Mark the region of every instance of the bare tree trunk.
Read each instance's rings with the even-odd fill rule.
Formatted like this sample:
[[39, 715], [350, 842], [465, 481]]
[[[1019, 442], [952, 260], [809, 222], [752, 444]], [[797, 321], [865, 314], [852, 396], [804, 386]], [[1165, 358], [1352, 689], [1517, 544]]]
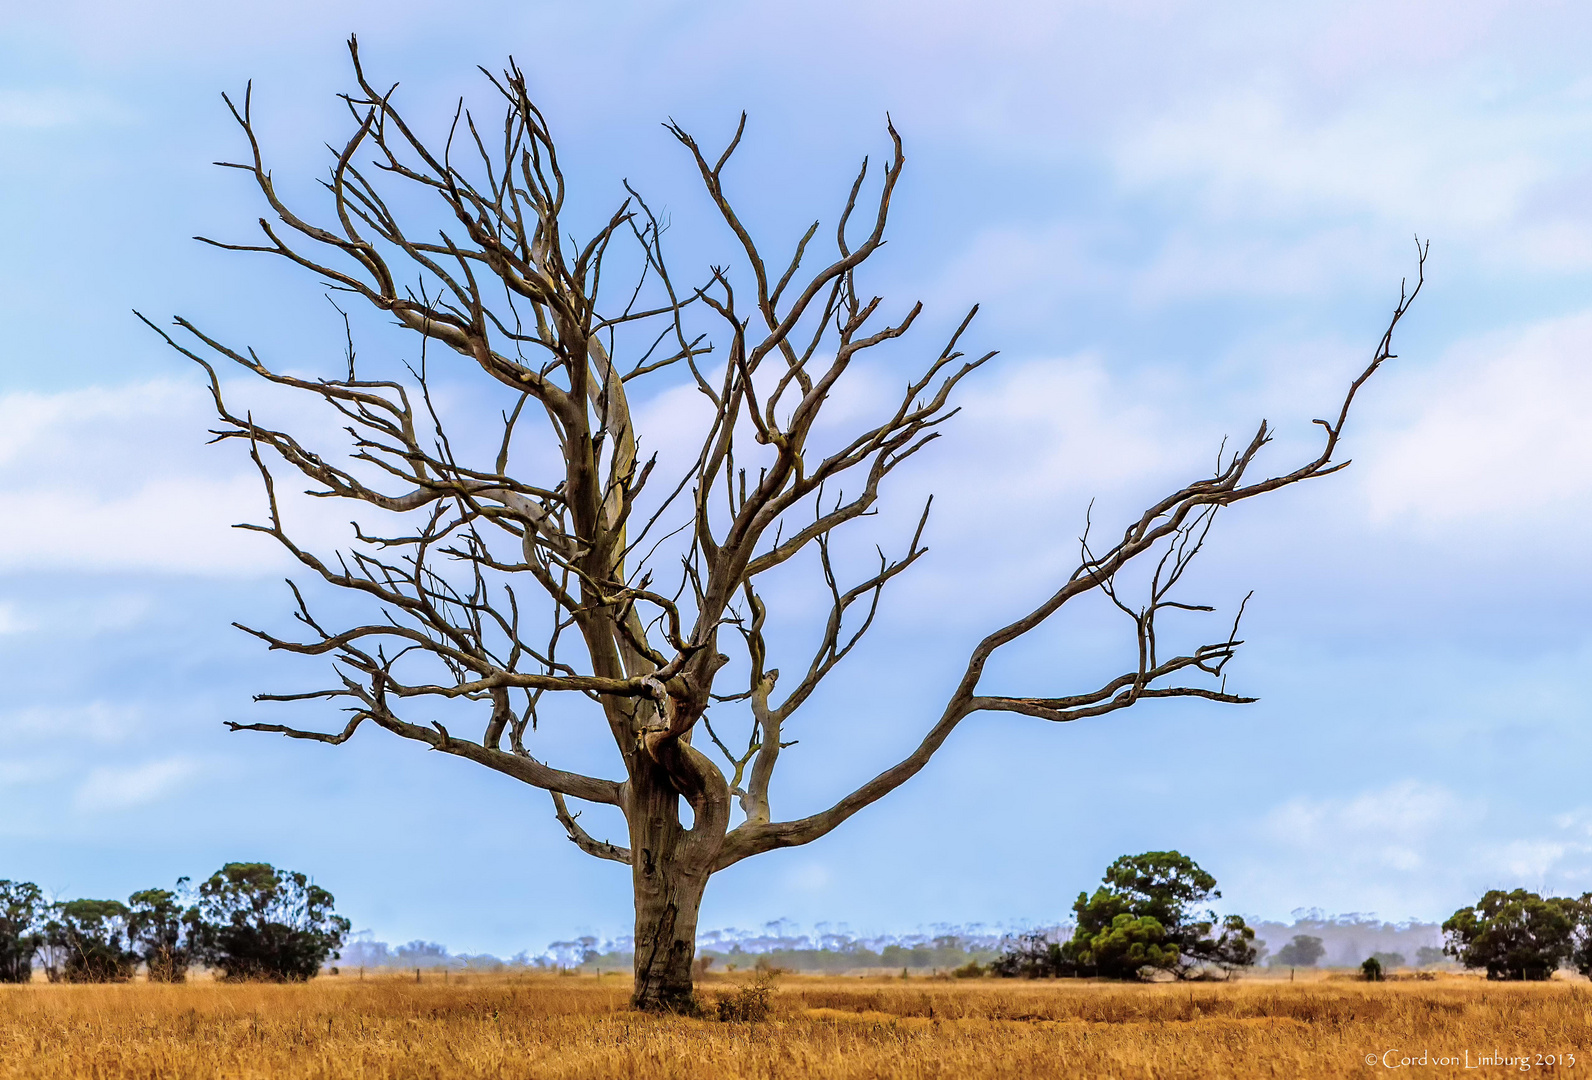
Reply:
[[661, 767], [640, 772], [632, 781], [631, 830], [635, 916], [633, 1008], [654, 1012], [688, 1012], [694, 1009], [692, 966], [700, 905], [709, 871], [698, 856], [692, 834], [683, 828], [679, 819], [679, 796]]

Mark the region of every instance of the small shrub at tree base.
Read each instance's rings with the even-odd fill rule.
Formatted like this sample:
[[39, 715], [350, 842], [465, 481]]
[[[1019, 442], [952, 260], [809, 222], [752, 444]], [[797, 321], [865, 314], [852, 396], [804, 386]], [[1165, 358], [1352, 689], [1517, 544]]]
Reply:
[[38, 922], [46, 906], [41, 890], [33, 883], [0, 880], [0, 983], [25, 983], [31, 980], [33, 956], [44, 943], [44, 938], [38, 927]]
[[1545, 980], [1575, 953], [1577, 929], [1587, 924], [1587, 903], [1567, 898], [1545, 898], [1522, 889], [1510, 891], [1490, 890], [1474, 906], [1460, 910], [1443, 923], [1447, 952], [1467, 968], [1485, 968], [1489, 979], [1512, 980]]
[[1362, 977], [1367, 981], [1381, 981], [1383, 976], [1383, 968], [1381, 962], [1373, 955], [1361, 964]]
[[759, 1022], [767, 1019], [771, 1011], [770, 996], [775, 981], [775, 972], [761, 971], [753, 980], [741, 986], [731, 993], [718, 995], [715, 1002], [717, 1019], [723, 1022]]
[[230, 980], [302, 981], [313, 977], [344, 941], [350, 929], [349, 920], [333, 913], [334, 898], [329, 892], [310, 883], [303, 873], [280, 871], [264, 863], [229, 863], [200, 886], [194, 929], [198, 956]]
[[987, 972], [985, 965], [980, 964], [976, 959], [952, 970], [952, 975], [957, 978], [983, 978]]

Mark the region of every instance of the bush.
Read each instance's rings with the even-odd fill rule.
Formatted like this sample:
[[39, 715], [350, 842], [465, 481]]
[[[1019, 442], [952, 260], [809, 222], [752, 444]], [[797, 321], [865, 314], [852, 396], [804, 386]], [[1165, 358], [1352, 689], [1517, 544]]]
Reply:
[[1383, 977], [1383, 967], [1380, 961], [1374, 955], [1365, 960], [1361, 966], [1363, 978], [1367, 981], [1381, 981]]
[[952, 970], [952, 975], [957, 978], [983, 978], [987, 972], [985, 965], [980, 964], [977, 960], [970, 960], [969, 962]]
[[43, 935], [39, 931], [38, 922], [46, 907], [41, 890], [36, 884], [0, 880], [0, 983], [25, 983], [31, 979], [33, 956], [44, 943]]
[[[149, 889], [134, 893], [129, 899], [128, 932], [132, 948], [144, 962], [148, 979], [153, 982], [183, 983], [192, 960], [192, 930], [197, 914], [194, 908], [184, 908], [179, 892], [160, 889]], [[188, 880], [184, 878], [177, 882], [180, 891]]]
[[349, 920], [333, 913], [334, 899], [328, 891], [311, 884], [303, 873], [279, 871], [264, 863], [229, 863], [198, 887], [199, 901], [192, 921], [197, 955], [229, 980], [301, 981], [312, 978], [328, 958], [333, 958], [350, 930]]
[[1576, 952], [1576, 933], [1587, 921], [1587, 904], [1566, 898], [1546, 898], [1519, 888], [1510, 892], [1490, 890], [1472, 907], [1459, 910], [1442, 925], [1447, 943], [1444, 951], [1468, 968], [1485, 968], [1489, 979], [1512, 980], [1545, 980]]
[[1115, 915], [1111, 923], [1086, 941], [1076, 936], [1073, 944], [1083, 946], [1078, 951], [1083, 962], [1093, 967], [1095, 973], [1110, 978], [1135, 978], [1147, 970], [1170, 970], [1177, 966], [1181, 958], [1178, 944], [1167, 940], [1166, 928], [1155, 917], [1144, 915], [1136, 918], [1130, 912]]
[[47, 974], [51, 980], [78, 983], [116, 982], [130, 980], [137, 967], [140, 957], [129, 947], [128, 928], [129, 909], [119, 901], [80, 899], [54, 905], [44, 928]]
[[1050, 978], [1077, 974], [1076, 965], [1071, 960], [1064, 945], [1052, 940], [1049, 931], [1039, 931], [1020, 936], [1009, 944], [1003, 953], [989, 965], [990, 973], [999, 977]]
[[717, 1019], [723, 1022], [759, 1022], [767, 1019], [771, 1011], [770, 998], [776, 974], [761, 970], [756, 977], [731, 993], [718, 995], [715, 1002]]

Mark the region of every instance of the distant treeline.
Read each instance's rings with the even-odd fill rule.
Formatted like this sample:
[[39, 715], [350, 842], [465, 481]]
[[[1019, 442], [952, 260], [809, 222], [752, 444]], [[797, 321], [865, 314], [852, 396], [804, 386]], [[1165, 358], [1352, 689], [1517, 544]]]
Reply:
[[[1264, 945], [1260, 963], [1276, 966], [1309, 966], [1359, 968], [1367, 958], [1380, 957], [1384, 967], [1422, 967], [1453, 962], [1442, 953], [1443, 933], [1440, 925], [1412, 920], [1396, 923], [1380, 920], [1373, 916], [1359, 913], [1328, 915], [1317, 909], [1298, 909], [1291, 913], [1293, 921], [1287, 924], [1276, 921], [1253, 922], [1258, 945]], [[1301, 963], [1287, 951], [1294, 938], [1311, 938], [1319, 943], [1321, 951], [1313, 961]]]
[[151, 981], [182, 982], [192, 967], [208, 968], [224, 979], [294, 981], [312, 978], [335, 952], [348, 933], [350, 921], [334, 913], [334, 897], [299, 873], [280, 871], [265, 863], [228, 863], [194, 889], [184, 877], [172, 888], [135, 891], [126, 901], [85, 898], [49, 901], [35, 883], [0, 880], [0, 982], [29, 982], [37, 963], [51, 982], [124, 982], [141, 969]]
[[[771, 967], [797, 972], [832, 973], [863, 969], [904, 969], [923, 973], [991, 962], [999, 954], [1002, 942], [1011, 935], [988, 931], [983, 927], [939, 927], [932, 933], [860, 937], [837, 931], [796, 932], [784, 921], [769, 924], [762, 931], [720, 930], [700, 935], [697, 952], [699, 970], [724, 971]], [[366, 932], [354, 936], [343, 948], [339, 964], [346, 969], [420, 969], [563, 971], [584, 973], [629, 972], [633, 969], [633, 940], [627, 936], [606, 940], [591, 936], [551, 943], [543, 953], [534, 956], [525, 951], [506, 959], [487, 954], [454, 954], [441, 944], [417, 940], [398, 946], [375, 940]]]
[[[860, 935], [823, 927], [807, 931], [783, 919], [756, 930], [725, 929], [699, 935], [697, 957], [705, 970], [719, 972], [762, 966], [803, 973], [833, 973], [877, 969], [923, 974], [989, 964], [1023, 938], [1037, 936], [1056, 942], [1069, 940], [1076, 930], [1072, 923], [1013, 928], [943, 925], [911, 934]], [[396, 946], [375, 939], [370, 931], [355, 934], [343, 947], [339, 964], [348, 969], [417, 969], [566, 971], [590, 974], [632, 971], [633, 953], [629, 935], [609, 939], [587, 936], [550, 943], [539, 955], [524, 951], [506, 959], [490, 954], [451, 953], [443, 944], [419, 940]], [[1372, 955], [1408, 957], [1409, 966], [1415, 966], [1424, 949], [1440, 949], [1442, 934], [1438, 925], [1413, 921], [1390, 923], [1363, 914], [1329, 915], [1314, 909], [1295, 911], [1291, 924], [1273, 920], [1254, 923], [1260, 964], [1277, 964], [1277, 952], [1298, 936], [1313, 936], [1324, 943], [1324, 954], [1316, 963], [1320, 966], [1355, 968]]]

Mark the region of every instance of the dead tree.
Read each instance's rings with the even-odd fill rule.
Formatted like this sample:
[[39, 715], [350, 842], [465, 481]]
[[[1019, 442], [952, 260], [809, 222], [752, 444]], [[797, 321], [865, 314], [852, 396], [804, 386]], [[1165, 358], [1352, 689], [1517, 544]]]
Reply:
[[[360, 378], [350, 334], [346, 362], [321, 379], [295, 375], [178, 317], [168, 342], [206, 369], [220, 422], [214, 438], [245, 444], [265, 484], [267, 533], [318, 579], [368, 601], [369, 619], [329, 625], [295, 584], [296, 637], [243, 627], [273, 649], [332, 659], [333, 678], [315, 692], [260, 695], [260, 699], [342, 703], [348, 721], [330, 732], [262, 722], [229, 726], [340, 745], [367, 724], [548, 791], [554, 816], [583, 852], [631, 866], [635, 908], [635, 1006], [657, 1010], [688, 1006], [699, 904], [709, 876], [755, 854], [815, 841], [919, 772], [962, 720], [979, 711], [1012, 711], [1055, 723], [1100, 716], [1152, 699], [1253, 700], [1226, 691], [1222, 671], [1240, 645], [1236, 620], [1195, 648], [1166, 650], [1156, 620], [1167, 609], [1211, 611], [1174, 595], [1220, 508], [1337, 471], [1339, 442], [1354, 395], [1391, 355], [1392, 334], [1421, 285], [1402, 293], [1371, 360], [1322, 427], [1321, 452], [1291, 470], [1251, 477], [1271, 429], [1265, 424], [1210, 472], [1154, 502], [1108, 543], [1083, 542], [1077, 564], [1027, 611], [977, 642], [939, 715], [906, 756], [825, 810], [789, 820], [774, 816], [770, 787], [796, 713], [871, 626], [885, 587], [924, 555], [925, 505], [902, 553], [849, 577], [831, 542], [837, 530], [873, 512], [889, 474], [939, 436], [959, 384], [995, 354], [963, 357], [971, 311], [879, 413], [841, 439], [813, 435], [819, 416], [858, 359], [908, 334], [921, 305], [891, 321], [859, 277], [880, 246], [905, 157], [893, 126], [889, 159], [873, 187], [864, 161], [818, 259], [819, 223], [771, 264], [735, 207], [725, 176], [746, 122], [716, 155], [670, 123], [737, 251], [737, 270], [713, 266], [695, 286], [677, 283], [664, 256], [664, 224], [633, 188], [619, 209], [579, 240], [565, 222], [565, 181], [550, 133], [516, 65], [489, 81], [506, 106], [502, 129], [480, 127], [462, 102], [444, 139], [429, 142], [364, 70], [350, 40], [356, 89], [344, 96], [353, 129], [324, 179], [326, 214], [317, 221], [290, 206], [274, 185], [251, 120], [250, 95], [231, 107], [250, 148], [242, 163], [269, 206], [261, 243], [217, 246], [280, 256], [411, 330], [420, 357], [387, 378]], [[1008, 696], [981, 684], [991, 657], [1091, 592], [1109, 597], [1131, 621], [1136, 646], [1113, 679], [1044, 697]], [[831, 601], [812, 655], [783, 680], [769, 658], [766, 574], [811, 569]], [[560, 697], [577, 700], [617, 747], [617, 778], [566, 772], [532, 753], [539, 707]], [[218, 364], [320, 399], [339, 416], [348, 444], [328, 451], [314, 432], [277, 430], [228, 402]], [[665, 477], [632, 424], [641, 386], [694, 384], [706, 415], [688, 462]], [[313, 495], [359, 505], [367, 516], [344, 551], [315, 552], [297, 540], [275, 489], [281, 468], [308, 478]], [[447, 378], [482, 377], [501, 401], [501, 415], [450, 430], [432, 392], [426, 348], [451, 358]], [[616, 806], [629, 824], [627, 846], [586, 832], [570, 801]], [[455, 716], [478, 713], [467, 734]], [[1146, 567], [1137, 587], [1123, 572]]]

